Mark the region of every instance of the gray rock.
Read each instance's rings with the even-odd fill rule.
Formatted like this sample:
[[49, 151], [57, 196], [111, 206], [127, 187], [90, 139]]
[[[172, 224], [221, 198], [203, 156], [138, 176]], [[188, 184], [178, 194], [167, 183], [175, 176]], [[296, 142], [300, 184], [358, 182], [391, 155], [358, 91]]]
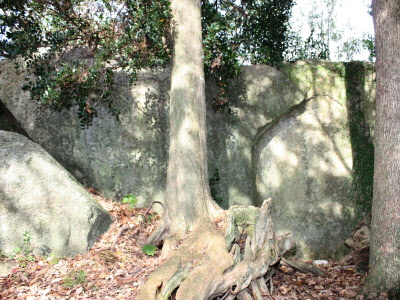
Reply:
[[[89, 250], [99, 236], [107, 230], [112, 221], [111, 217], [89, 193], [55, 160], [40, 146], [21, 135], [0, 130], [0, 250], [6, 253], [12, 253], [16, 247], [31, 248], [36, 255], [48, 255], [52, 253], [58, 256], [72, 256], [84, 253]], [[24, 235], [29, 231], [30, 243], [24, 242]]]
[[306, 258], [326, 256], [346, 251], [343, 243], [337, 244], [331, 242], [341, 240], [351, 232], [351, 227], [345, 225], [349, 217], [346, 213], [352, 206], [350, 198], [352, 159], [350, 142], [346, 120], [346, 113], [341, 112], [342, 106], [335, 101], [324, 97], [318, 97], [303, 103], [299, 107], [276, 122], [267, 127], [255, 149], [256, 154], [255, 171], [256, 175], [257, 195], [259, 201], [271, 197], [273, 201], [272, 213], [276, 227], [280, 233], [291, 232], [297, 245], [297, 250]]
[[[241, 75], [230, 85], [227, 93], [232, 114], [214, 112], [211, 102], [218, 97], [219, 87], [212, 82], [207, 82], [206, 88], [207, 106], [207, 147], [209, 175], [212, 185], [211, 189], [218, 203], [225, 209], [233, 205], [259, 205], [267, 198], [272, 197], [274, 220], [281, 232], [292, 232], [298, 244], [297, 258], [310, 259], [340, 257], [346, 250], [344, 243], [355, 225], [356, 202], [351, 191], [354, 177], [352, 144], [348, 122], [352, 113], [348, 106], [352, 94], [361, 95], [356, 104], [364, 117], [366, 123], [364, 127], [373, 133], [375, 88], [374, 71], [371, 65], [358, 77], [359, 84], [354, 87], [347, 80], [352, 76], [345, 64], [322, 61], [301, 61], [291, 64], [284, 64], [277, 68], [263, 65], [243, 67]], [[0, 97], [32, 139], [47, 151], [84, 185], [93, 187], [107, 197], [119, 200], [126, 194], [133, 194], [139, 199], [138, 206], [147, 206], [154, 200], [163, 202], [168, 158], [168, 96], [170, 85], [170, 73], [168, 69], [155, 72], [143, 71], [138, 74], [138, 81], [130, 86], [123, 71], [117, 72], [115, 87], [115, 107], [122, 110], [119, 123], [102, 105], [97, 106], [98, 116], [91, 127], [82, 130], [74, 109], [57, 112], [38, 106], [22, 88], [25, 78], [32, 80], [34, 76], [22, 68], [16, 71], [12, 61], [0, 62]], [[162, 207], [155, 204], [154, 209]]]
[[22, 90], [23, 85], [27, 83], [26, 79], [33, 80], [34, 76], [22, 68], [16, 70], [12, 61], [6, 61], [0, 62], [0, 98], [33, 140], [39, 144], [72, 174], [83, 185], [94, 188], [101, 193], [104, 197], [119, 200], [126, 194], [134, 194], [139, 201], [139, 205], [148, 206], [152, 200], [163, 201], [164, 195], [167, 162], [168, 134], [167, 104], [169, 87], [169, 70], [161, 70], [157, 72], [149, 72], [143, 71], [138, 74], [138, 81], [133, 85], [129, 84], [126, 74], [119, 71], [116, 75], [114, 102], [115, 108], [121, 110], [119, 121], [108, 111], [108, 107], [101, 104], [97, 105], [98, 115], [94, 120], [93, 125], [88, 128], [82, 128], [75, 108], [64, 109], [60, 112], [38, 105], [35, 101], [29, 100], [30, 94]]

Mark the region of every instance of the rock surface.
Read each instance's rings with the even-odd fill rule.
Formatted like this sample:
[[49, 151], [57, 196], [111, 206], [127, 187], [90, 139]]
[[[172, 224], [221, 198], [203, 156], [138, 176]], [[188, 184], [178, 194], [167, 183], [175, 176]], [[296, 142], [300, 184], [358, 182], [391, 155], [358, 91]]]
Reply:
[[341, 113], [341, 105], [335, 101], [322, 97], [317, 97], [308, 101], [303, 102], [300, 106], [276, 122], [270, 125], [260, 139], [255, 148], [255, 168], [257, 195], [258, 201], [270, 197], [275, 200], [272, 212], [276, 227], [281, 235], [290, 231], [297, 243], [297, 251], [308, 253], [309, 257], [327, 257], [331, 253], [338, 253], [343, 246], [331, 242], [349, 234], [349, 228], [343, 225], [349, 217], [346, 212], [352, 205], [350, 197], [351, 183], [350, 177], [352, 165], [351, 147], [346, 122], [346, 114]]
[[[21, 135], [0, 130], [0, 250], [6, 253], [12, 253], [16, 247], [32, 249], [34, 254], [43, 255], [48, 255], [52, 253], [58, 256], [72, 256], [84, 253], [90, 248], [99, 236], [107, 230], [112, 221], [111, 217], [89, 193], [58, 163], [40, 146]], [[24, 241], [29, 235], [29, 241]]]
[[[280, 231], [291, 231], [301, 247], [296, 258], [311, 259], [339, 257], [346, 251], [344, 242], [355, 226], [356, 201], [352, 195], [354, 153], [365, 153], [364, 149], [355, 150], [349, 128], [349, 120], [355, 105], [359, 112], [354, 123], [365, 123], [364, 130], [373, 132], [375, 82], [373, 67], [360, 63], [361, 75], [356, 77], [350, 71], [347, 64], [324, 61], [300, 61], [275, 68], [263, 65], [243, 67], [241, 75], [229, 87], [227, 93], [232, 114], [214, 112], [211, 103], [218, 95], [219, 88], [211, 82], [207, 82], [206, 90], [207, 104], [207, 146], [209, 177], [214, 198], [224, 209], [234, 205], [259, 205], [267, 198], [272, 197], [274, 221]], [[147, 206], [154, 200], [163, 202], [168, 156], [168, 98], [170, 74], [168, 69], [155, 72], [141, 71], [134, 85], [129, 85], [125, 73], [116, 73], [115, 96], [115, 107], [121, 110], [119, 123], [108, 111], [106, 107], [98, 107], [98, 116], [91, 127], [82, 130], [74, 110], [58, 112], [50, 111], [29, 100], [29, 94], [21, 92], [25, 77], [33, 77], [21, 68], [15, 71], [13, 62], [0, 63], [0, 97], [32, 139], [45, 149], [82, 183], [99, 191], [106, 197], [120, 200], [125, 194], [134, 194], [139, 201], [138, 206]], [[349, 105], [352, 94], [357, 94], [357, 101], [353, 106]], [[359, 135], [362, 140], [369, 137], [362, 130]], [[349, 78], [354, 78], [358, 85], [349, 84]]]

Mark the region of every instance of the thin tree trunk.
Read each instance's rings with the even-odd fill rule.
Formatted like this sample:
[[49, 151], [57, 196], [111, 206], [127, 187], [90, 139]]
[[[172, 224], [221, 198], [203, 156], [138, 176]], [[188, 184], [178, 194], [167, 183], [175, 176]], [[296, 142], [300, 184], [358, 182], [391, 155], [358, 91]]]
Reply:
[[370, 268], [366, 288], [368, 292], [391, 291], [392, 295], [397, 293], [400, 298], [400, 160], [400, 2], [396, 0], [374, 0], [373, 5], [373, 11], [375, 30], [377, 59], [376, 63], [377, 89], [375, 154], [374, 192], [372, 210], [372, 225], [370, 263]]

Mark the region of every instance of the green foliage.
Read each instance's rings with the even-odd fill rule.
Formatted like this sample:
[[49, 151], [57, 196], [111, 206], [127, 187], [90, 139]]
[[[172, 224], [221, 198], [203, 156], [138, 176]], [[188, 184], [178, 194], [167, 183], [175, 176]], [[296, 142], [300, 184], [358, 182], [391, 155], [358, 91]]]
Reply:
[[30, 231], [25, 231], [23, 234], [24, 240], [23, 240], [26, 245], [30, 245], [32, 239]]
[[[101, 101], [107, 103], [111, 112], [118, 117], [118, 111], [112, 107], [113, 98], [112, 87], [114, 77], [114, 73], [111, 69], [103, 67], [101, 63], [95, 63], [89, 66], [82, 61], [76, 60], [60, 63], [56, 66], [51, 66], [51, 58], [45, 54], [37, 58], [26, 60], [27, 66], [33, 68], [36, 79], [35, 81], [29, 81], [22, 89], [30, 91], [32, 99], [57, 111], [61, 111], [64, 108], [70, 108], [74, 105], [78, 107], [78, 113], [82, 126], [86, 126], [90, 125], [97, 114], [96, 110], [93, 106], [96, 101]], [[49, 65], [42, 65], [47, 60]]]
[[296, 34], [290, 30], [288, 22], [291, 14], [291, 10], [294, 4], [293, 0], [278, 1], [270, 0], [242, 0], [238, 1], [230, 0], [223, 1], [213, 0], [202, 0], [202, 15], [205, 70], [207, 77], [213, 79], [219, 87], [219, 95], [214, 99], [212, 105], [215, 112], [232, 113], [227, 97], [227, 91], [231, 79], [235, 78], [240, 72], [240, 65], [244, 63], [276, 65], [285, 60], [293, 61], [299, 59], [328, 58], [329, 52], [323, 33], [317, 34], [314, 29], [307, 39], [303, 40]]
[[153, 256], [155, 255], [155, 252], [158, 248], [155, 246], [151, 244], [147, 244], [142, 247], [142, 250], [146, 255]]
[[[67, 108], [76, 107], [83, 127], [91, 125], [97, 113], [97, 103], [105, 103], [113, 114], [118, 117], [119, 111], [112, 106], [117, 95], [113, 91], [115, 71], [124, 70], [128, 75], [131, 84], [135, 79], [137, 71], [142, 68], [164, 67], [169, 63], [172, 51], [171, 20], [169, 0], [152, 1], [148, 0], [22, 0], [5, 0], [0, 3], [0, 57], [13, 59], [19, 56], [23, 57], [23, 64], [34, 73], [35, 79], [27, 78], [27, 83], [24, 87], [36, 101], [57, 111]], [[226, 96], [229, 82], [240, 73], [240, 65], [244, 63], [261, 64], [276, 64], [282, 61], [292, 52], [291, 59], [317, 57], [323, 57], [323, 45], [319, 43], [320, 36], [311, 35], [304, 44], [288, 31], [288, 22], [294, 1], [290, 0], [277, 1], [273, 0], [246, 0], [234, 1], [202, 0], [202, 14], [205, 70], [208, 77], [215, 80], [220, 90], [212, 105], [215, 111], [228, 113], [232, 112]], [[16, 68], [22, 67], [16, 62]]]
[[64, 259], [65, 258], [57, 257], [53, 257], [48, 260], [48, 261], [50, 265], [55, 265], [59, 263], [60, 261]]
[[310, 34], [308, 38], [304, 40], [300, 38], [297, 34], [293, 32], [288, 32], [287, 47], [284, 54], [285, 60], [290, 61], [294, 61], [302, 59], [328, 59], [329, 55], [329, 47], [324, 41], [325, 38], [323, 33], [318, 33], [317, 34], [315, 30], [311, 30]]
[[21, 267], [23, 267], [25, 266], [27, 261], [33, 261], [35, 260], [35, 256], [33, 255], [32, 251], [27, 249], [23, 247], [16, 247], [13, 251], [12, 255], [9, 256], [17, 259]]
[[362, 40], [363, 47], [369, 51], [369, 61], [372, 62], [376, 59], [375, 39], [373, 35], [371, 35], [369, 34], [364, 36]]
[[19, 261], [20, 266], [23, 267], [25, 266], [27, 261], [32, 261], [36, 260], [32, 252], [32, 248], [31, 244], [32, 238], [30, 231], [25, 231], [23, 234], [24, 239], [23, 240], [23, 244], [18, 245], [13, 251], [10, 257], [15, 258]]
[[361, 52], [364, 49], [368, 50], [369, 54], [368, 61], [373, 62], [374, 62], [375, 58], [376, 58], [375, 49], [375, 40], [373, 36], [369, 34], [364, 34], [363, 38], [352, 38], [345, 42], [340, 50], [340, 55], [346, 57], [344, 58], [348, 61], [352, 61], [354, 54]]
[[[224, 1], [208, 0], [204, 0], [202, 5], [203, 17], [203, 36], [205, 43], [205, 47], [206, 57], [212, 55], [213, 60], [222, 55], [221, 65], [232, 59], [240, 58], [253, 64], [271, 64], [283, 61], [283, 54], [286, 48], [287, 30], [288, 22], [294, 1], [290, 0], [279, 1], [267, 0], [255, 1], [257, 0], [244, 0], [238, 1], [228, 0]], [[210, 63], [206, 64], [211, 67]]]
[[23, 234], [24, 239], [23, 240], [23, 244], [19, 247], [17, 248], [15, 252], [18, 254], [22, 255], [22, 260], [34, 260], [34, 257], [32, 253], [32, 248], [31, 244], [32, 238], [30, 231], [25, 231]]
[[146, 221], [149, 223], [153, 222], [153, 221], [155, 217], [156, 216], [152, 214], [148, 214], [146, 217]]
[[129, 206], [132, 210], [134, 208], [138, 201], [138, 200], [134, 195], [130, 194], [126, 195], [125, 195], [122, 200], [122, 203], [129, 203]]
[[62, 285], [66, 288], [72, 288], [77, 285], [82, 283], [86, 282], [87, 278], [86, 272], [85, 271], [80, 269], [80, 270], [71, 271], [64, 279]]
[[228, 113], [232, 113], [226, 96], [229, 80], [240, 74], [240, 65], [244, 62], [255, 64], [273, 64], [283, 61], [284, 53], [287, 48], [287, 27], [291, 9], [294, 4], [293, 0], [276, 1], [272, 0], [243, 0], [239, 1], [229, 0], [224, 1], [212, 0], [202, 0], [204, 58], [206, 75], [215, 80], [220, 89], [218, 97], [214, 99], [212, 104], [215, 111]]
[[76, 106], [83, 126], [89, 126], [96, 115], [95, 102], [105, 102], [115, 116], [119, 112], [113, 109], [112, 104], [115, 97], [112, 92], [112, 87], [115, 71], [122, 69], [128, 73], [131, 82], [135, 79], [137, 70], [142, 68], [164, 66], [169, 62], [171, 49], [170, 23], [171, 17], [168, 0], [153, 1], [143, 0], [67, 0], [63, 1], [51, 0], [40, 1], [23, 0], [19, 1], [5, 0], [0, 3], [0, 53], [0, 57], [14, 59], [21, 55], [25, 64], [37, 78], [28, 82], [24, 89], [30, 91], [33, 99], [58, 111]]

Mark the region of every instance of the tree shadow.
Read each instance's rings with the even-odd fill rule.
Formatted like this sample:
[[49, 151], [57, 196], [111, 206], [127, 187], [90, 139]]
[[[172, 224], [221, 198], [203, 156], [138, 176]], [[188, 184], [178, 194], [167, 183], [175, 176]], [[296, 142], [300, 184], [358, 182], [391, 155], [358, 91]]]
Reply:
[[[223, 208], [235, 205], [257, 205], [267, 198], [272, 196], [277, 220], [286, 212], [295, 222], [280, 225], [282, 230], [295, 231], [301, 239], [308, 234], [309, 228], [321, 229], [314, 225], [326, 223], [323, 228], [331, 227], [335, 235], [325, 231], [332, 245], [342, 245], [344, 234], [350, 229], [352, 223], [344, 224], [349, 214], [351, 221], [357, 208], [355, 200], [347, 195], [351, 177], [350, 173], [353, 168], [356, 179], [365, 180], [364, 173], [373, 171], [356, 167], [358, 162], [363, 160], [362, 167], [371, 167], [371, 147], [373, 104], [368, 102], [368, 109], [362, 99], [374, 97], [374, 91], [367, 82], [352, 77], [351, 66], [323, 61], [316, 62], [305, 61], [282, 66], [278, 69], [267, 66], [243, 67], [242, 75], [231, 82], [228, 97], [232, 110], [231, 114], [213, 112], [211, 102], [218, 94], [218, 88], [211, 82], [207, 82], [207, 139], [209, 176], [214, 189], [213, 193]], [[114, 91], [115, 107], [121, 108], [120, 121], [110, 114], [105, 106], [98, 106], [99, 116], [89, 128], [82, 130], [74, 111], [67, 113], [37, 111], [32, 125], [29, 120], [22, 125], [28, 132], [35, 139], [85, 185], [92, 186], [110, 198], [119, 199], [126, 194], [134, 194], [140, 201], [139, 205], [146, 206], [153, 200], [163, 201], [168, 157], [169, 112], [168, 103], [170, 84], [170, 70], [155, 72], [141, 72], [136, 85], [130, 85], [124, 72], [118, 72]], [[274, 179], [265, 183], [265, 175], [271, 172], [265, 152], [272, 140], [277, 139], [285, 124], [292, 122], [293, 140], [280, 140], [275, 157], [283, 156]], [[295, 123], [296, 118], [305, 117], [309, 109], [314, 112], [312, 121], [304, 131]], [[305, 153], [311, 149], [318, 154], [313, 159], [321, 163], [305, 166]], [[337, 130], [349, 127], [351, 131], [347, 141]], [[302, 188], [292, 193], [286, 192], [295, 185], [295, 180], [300, 181]], [[359, 199], [370, 197], [370, 190], [361, 191]], [[349, 117], [339, 124], [336, 117], [338, 113]], [[318, 139], [319, 134], [329, 141], [329, 147]], [[320, 113], [319, 107], [328, 106], [326, 114]], [[307, 246], [312, 253], [317, 253], [317, 246]], [[316, 192], [318, 188], [325, 197], [317, 199]], [[342, 169], [343, 173], [331, 171], [338, 166]], [[369, 135], [366, 127], [355, 125], [369, 123]], [[368, 136], [368, 142], [354, 140]], [[349, 146], [346, 151], [341, 150], [348, 141]], [[369, 73], [360, 71], [356, 77]], [[354, 158], [353, 167], [348, 158]], [[291, 200], [297, 206], [290, 206]], [[301, 219], [305, 225], [300, 228]], [[332, 253], [341, 252], [335, 248]], [[319, 180], [313, 173], [318, 172]], [[360, 180], [361, 187], [366, 185]], [[315, 237], [314, 245], [318, 243]]]
[[[294, 65], [284, 66], [279, 70], [266, 66], [252, 66], [254, 74], [246, 73], [245, 67], [241, 78], [237, 79], [228, 95], [233, 110], [237, 113], [232, 116], [208, 116], [213, 132], [209, 129], [209, 169], [218, 168], [220, 178], [218, 191], [224, 200], [225, 207], [237, 204], [251, 205], [260, 203], [268, 197], [273, 197], [273, 210], [275, 221], [280, 232], [291, 231], [300, 243], [300, 251], [304, 257], [322, 256], [337, 257], [343, 254], [345, 250], [343, 243], [353, 228], [355, 204], [350, 192], [352, 169], [351, 137], [348, 133], [349, 124], [346, 100], [349, 96], [349, 86], [347, 82], [345, 65], [322, 61], [304, 61]], [[264, 150], [269, 147], [273, 147], [269, 151], [276, 151], [268, 156]], [[285, 138], [280, 133], [291, 130], [290, 135]], [[303, 118], [303, 125], [295, 123], [297, 118]], [[279, 164], [270, 165], [270, 160], [279, 161]], [[275, 145], [269, 144], [274, 140]]]
[[[52, 253], [64, 256], [72, 256], [88, 251], [98, 236], [106, 231], [110, 223], [111, 218], [107, 215], [96, 214], [94, 210], [102, 208], [76, 181], [69, 173], [61, 168], [55, 160], [48, 156], [40, 146], [35, 145], [21, 150], [15, 155], [8, 155], [2, 166], [4, 181], [0, 190], [1, 207], [0, 238], [0, 248], [7, 253], [11, 253], [15, 247], [28, 247], [24, 242], [24, 233], [30, 232], [32, 238], [31, 243], [34, 253], [38, 255], [47, 256]], [[70, 195], [65, 196], [67, 190]], [[70, 203], [68, 199], [74, 199]], [[10, 244], [10, 240], [16, 244]], [[51, 179], [51, 189], [49, 186]]]
[[367, 119], [366, 112], [367, 100], [369, 97], [365, 94], [371, 91], [366, 91], [365, 86], [368, 71], [371, 72], [371, 66], [361, 62], [351, 62], [345, 64], [346, 78], [347, 109], [349, 122], [350, 138], [352, 148], [353, 162], [353, 167], [352, 196], [356, 205], [356, 210], [357, 220], [360, 221], [370, 212], [372, 206], [373, 188], [374, 160], [374, 145], [372, 139], [371, 127]]
[[253, 196], [255, 187], [253, 178], [252, 163], [252, 147], [259, 128], [271, 121], [278, 115], [283, 113], [288, 106], [296, 104], [296, 100], [304, 96], [297, 93], [294, 97], [287, 87], [294, 85], [290, 81], [273, 67], [265, 66], [242, 67], [242, 74], [230, 83], [230, 88], [227, 95], [232, 113], [230, 114], [213, 112], [210, 104], [219, 90], [210, 83], [207, 87], [207, 101], [208, 105], [207, 116], [208, 136], [207, 136], [209, 168], [210, 174], [213, 174], [214, 170], [218, 169], [220, 180], [216, 189], [219, 195], [223, 200], [223, 207], [226, 208], [233, 205], [255, 205]]
[[[115, 88], [115, 107], [121, 108], [119, 121], [109, 114], [106, 108], [100, 108], [101, 114], [99, 119], [94, 121], [93, 125], [87, 129], [84, 138], [89, 147], [88, 159], [94, 162], [90, 166], [94, 171], [90, 183], [106, 195], [114, 199], [118, 199], [127, 194], [134, 194], [139, 200], [139, 205], [145, 206], [154, 200], [163, 201], [164, 195], [168, 146], [168, 100], [169, 70], [164, 70], [153, 73], [146, 71], [138, 74], [138, 82], [131, 86], [128, 81], [127, 75], [123, 72], [118, 73]], [[108, 128], [103, 128], [105, 123]]]

